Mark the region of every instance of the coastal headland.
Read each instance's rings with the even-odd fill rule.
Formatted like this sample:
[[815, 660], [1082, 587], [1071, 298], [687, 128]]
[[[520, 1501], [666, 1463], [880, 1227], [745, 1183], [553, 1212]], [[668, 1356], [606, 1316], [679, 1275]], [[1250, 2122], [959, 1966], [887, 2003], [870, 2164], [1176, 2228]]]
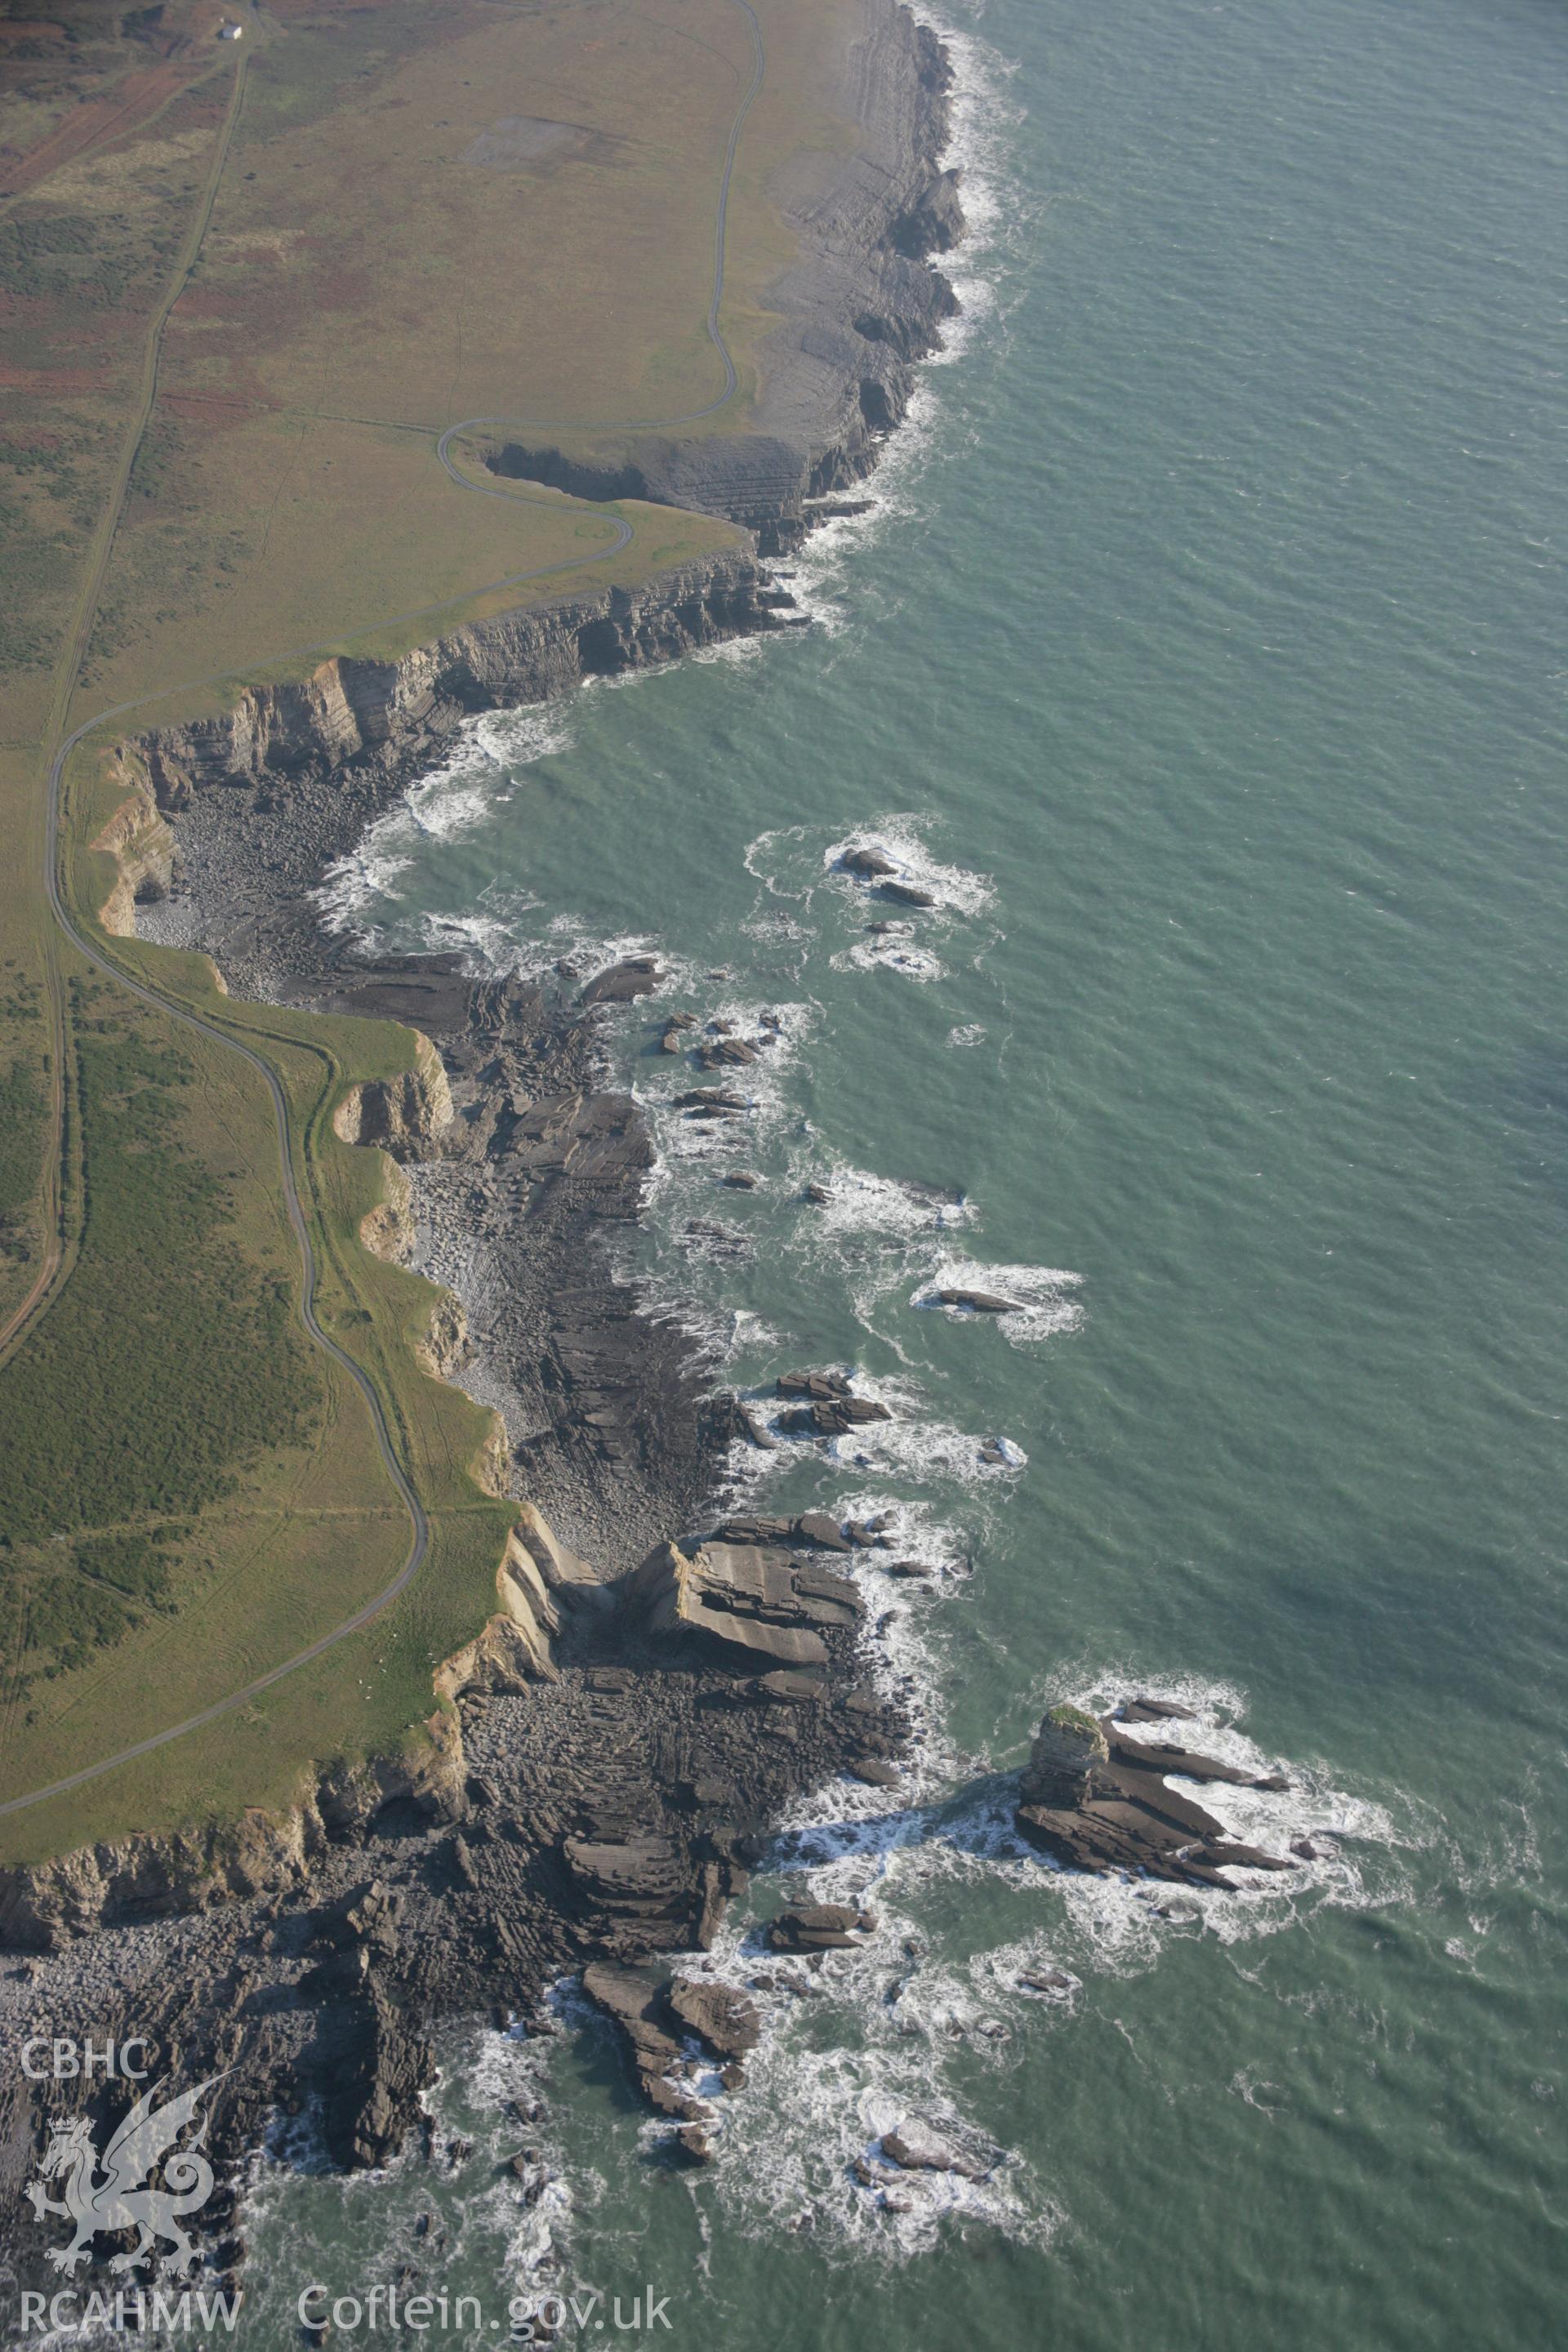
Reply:
[[[645, 988], [640, 971], [539, 991], [432, 964], [368, 967], [319, 931], [311, 887], [473, 714], [797, 619], [766, 567], [871, 469], [954, 300], [931, 259], [961, 234], [942, 45], [892, 0], [672, 0], [668, 8], [408, 6], [246, 10], [232, 38], [199, 6], [121, 18], [84, 5], [67, 59], [13, 47], [0, 210], [20, 268], [5, 359], [18, 420], [5, 452], [22, 592], [0, 622], [9, 716], [0, 778], [12, 824], [0, 1077], [8, 1099], [0, 1375], [6, 1702], [0, 1735], [0, 1939], [26, 1956], [1, 1988], [6, 2032], [144, 2030], [183, 2070], [222, 2074], [214, 2145], [237, 2158], [278, 2107], [319, 2098], [340, 2161], [377, 2162], [402, 2143], [430, 2072], [431, 2020], [489, 2003], [525, 2011], [563, 1969], [705, 1943], [779, 1804], [839, 1769], [889, 1775], [907, 1727], [864, 1675], [855, 1590], [826, 1564], [853, 1540], [836, 1527], [719, 1527], [724, 1458], [748, 1418], [609, 1275], [595, 1227], [636, 1216], [651, 1150], [635, 1105], [601, 1088], [596, 1007]], [[478, 1383], [463, 1302], [408, 1271], [413, 1187], [506, 1290]], [[102, 2105], [102, 2085], [0, 2089], [5, 2187], [37, 2163], [48, 2110]]]

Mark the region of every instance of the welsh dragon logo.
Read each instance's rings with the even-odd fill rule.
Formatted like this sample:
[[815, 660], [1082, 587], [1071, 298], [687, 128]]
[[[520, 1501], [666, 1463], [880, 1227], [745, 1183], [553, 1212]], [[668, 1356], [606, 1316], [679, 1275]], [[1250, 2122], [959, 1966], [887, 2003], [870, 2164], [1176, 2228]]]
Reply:
[[[215, 2076], [159, 2107], [153, 2105], [156, 2088], [143, 2094], [121, 2123], [103, 2155], [101, 2175], [88, 2118], [56, 2120], [39, 2174], [25, 2189], [37, 2219], [57, 2214], [73, 2222], [75, 2233], [68, 2246], [50, 2249], [47, 2259], [58, 2270], [70, 2274], [87, 2259], [94, 2236], [135, 2227], [139, 2233], [136, 2246], [111, 2258], [110, 2270], [123, 2273], [153, 2263], [157, 2255], [157, 2240], [168, 2241], [170, 2250], [161, 2260], [181, 2275], [187, 2275], [198, 2258], [181, 2221], [202, 2209], [216, 2184], [212, 2168], [202, 2151], [207, 2122], [198, 2116], [199, 2102], [221, 2076]], [[64, 2179], [63, 2198], [49, 2198], [45, 2182]], [[183, 2147], [174, 2146], [181, 2133], [195, 2121], [200, 2126]], [[163, 2187], [148, 2186], [150, 2174], [161, 2164]]]

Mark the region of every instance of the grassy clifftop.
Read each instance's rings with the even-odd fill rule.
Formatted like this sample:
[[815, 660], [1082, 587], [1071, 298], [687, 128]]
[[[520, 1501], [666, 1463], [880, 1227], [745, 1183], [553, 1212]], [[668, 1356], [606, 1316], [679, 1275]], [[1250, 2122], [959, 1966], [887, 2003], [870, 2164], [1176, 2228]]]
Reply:
[[[411, 1523], [388, 1483], [360, 1392], [298, 1325], [299, 1256], [283, 1212], [274, 1111], [261, 1077], [226, 1047], [89, 971], [67, 980], [79, 1199], [70, 1277], [26, 1344], [0, 1367], [0, 1591], [6, 1675], [0, 1707], [0, 1785], [6, 1796], [49, 1784], [198, 1711], [342, 1623], [390, 1582], [408, 1549]], [[217, 1017], [264, 1054], [286, 1087], [294, 1168], [315, 1241], [321, 1325], [373, 1374], [432, 1525], [430, 1555], [418, 1580], [384, 1618], [245, 1708], [59, 1798], [0, 1819], [0, 1860], [31, 1860], [61, 1846], [293, 1799], [311, 1762], [340, 1754], [394, 1750], [434, 1709], [432, 1664], [468, 1640], [494, 1607], [496, 1567], [512, 1514], [476, 1480], [489, 1417], [421, 1370], [415, 1356], [436, 1299], [428, 1286], [363, 1249], [359, 1228], [384, 1196], [386, 1162], [336, 1139], [329, 1114], [350, 1081], [391, 1077], [415, 1066], [417, 1040], [392, 1024], [331, 1021], [226, 1002], [203, 958], [166, 956], [129, 940], [111, 943], [130, 977], [153, 973], [173, 1002]], [[75, 862], [79, 906], [104, 897], [108, 860], [88, 853]], [[113, 792], [93, 776], [79, 799], [92, 824]]]
[[[227, 1002], [207, 964], [94, 930], [112, 876], [90, 847], [122, 793], [90, 737], [67, 769], [65, 870], [73, 909], [114, 967], [97, 971], [50, 919], [44, 887], [47, 773], [66, 736], [115, 705], [130, 727], [210, 707], [247, 677], [305, 675], [323, 645], [396, 651], [465, 620], [605, 579], [626, 584], [740, 541], [731, 525], [677, 510], [607, 508], [525, 488], [475, 497], [437, 463], [438, 433], [468, 415], [538, 417], [574, 427], [701, 409], [722, 385], [707, 320], [719, 173], [754, 51], [732, 0], [584, 0], [518, 10], [486, 0], [276, 0], [220, 44], [217, 9], [185, 0], [136, 14], [72, 0], [63, 38], [8, 44], [0, 88], [0, 370], [8, 412], [0, 454], [0, 821], [11, 851], [0, 877], [0, 1801], [29, 1793], [176, 1723], [339, 1625], [393, 1580], [411, 1533], [358, 1388], [300, 1325], [300, 1255], [286, 1217], [274, 1113], [262, 1076], [219, 1038], [181, 1024], [184, 1006], [262, 1055], [288, 1098], [288, 1149], [318, 1259], [321, 1325], [369, 1375], [431, 1526], [430, 1554], [408, 1591], [361, 1633], [219, 1722], [0, 1822], [0, 1861], [289, 1800], [316, 1762], [415, 1740], [433, 1706], [432, 1668], [483, 1622], [510, 1512], [475, 1478], [488, 1418], [415, 1362], [433, 1293], [360, 1244], [385, 1163], [337, 1139], [330, 1114], [349, 1084], [413, 1066], [409, 1032]], [[748, 119], [729, 212], [724, 326], [742, 382], [715, 430], [745, 431], [768, 282], [792, 253], [769, 180], [800, 143], [840, 142], [818, 80], [824, 0], [767, 0], [768, 79]]]

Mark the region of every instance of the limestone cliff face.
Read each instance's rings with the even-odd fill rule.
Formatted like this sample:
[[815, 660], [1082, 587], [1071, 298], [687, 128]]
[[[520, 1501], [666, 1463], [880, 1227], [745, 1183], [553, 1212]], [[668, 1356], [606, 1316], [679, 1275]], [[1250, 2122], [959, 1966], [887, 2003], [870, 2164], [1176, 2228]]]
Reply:
[[470, 1474], [482, 1491], [498, 1499], [507, 1496], [510, 1487], [511, 1454], [505, 1422], [499, 1410], [491, 1408], [489, 1432], [472, 1465]]
[[597, 1581], [595, 1572], [562, 1545], [533, 1506], [524, 1506], [497, 1571], [498, 1610], [477, 1638], [434, 1673], [434, 1695], [442, 1702], [403, 1752], [389, 1757], [341, 1760], [326, 1769], [298, 1805], [277, 1812], [248, 1809], [237, 1822], [171, 1834], [142, 1834], [85, 1847], [37, 1864], [0, 1870], [0, 1948], [47, 1952], [99, 1928], [211, 1908], [238, 1899], [283, 1893], [307, 1880], [328, 1843], [359, 1840], [388, 1804], [410, 1803], [429, 1821], [460, 1821], [467, 1814], [466, 1768], [459, 1720], [450, 1702], [469, 1692], [520, 1690], [557, 1678], [552, 1643], [561, 1624], [559, 1593]]
[[515, 1531], [509, 1539], [496, 1581], [501, 1610], [488, 1623], [480, 1635], [438, 1670], [436, 1683], [442, 1695], [453, 1700], [469, 1692], [523, 1689], [531, 1681], [557, 1679], [552, 1643], [561, 1625], [560, 1612], [531, 1551]]
[[358, 1238], [369, 1252], [388, 1263], [404, 1264], [410, 1258], [416, 1243], [412, 1187], [401, 1164], [388, 1157], [384, 1157], [384, 1198], [361, 1221]]
[[416, 1058], [414, 1069], [387, 1079], [359, 1082], [352, 1086], [333, 1113], [332, 1126], [340, 1139], [352, 1145], [380, 1147], [396, 1161], [427, 1158], [439, 1151], [442, 1135], [454, 1117], [449, 1083], [439, 1055], [428, 1039], [415, 1030]]
[[414, 1352], [422, 1368], [436, 1379], [447, 1381], [468, 1359], [470, 1345], [467, 1313], [462, 1304], [449, 1290], [437, 1289], [426, 1338], [415, 1345]]
[[401, 1756], [333, 1766], [298, 1806], [275, 1812], [248, 1809], [237, 1822], [172, 1834], [142, 1834], [85, 1847], [38, 1864], [0, 1870], [0, 1947], [48, 1951], [101, 1927], [125, 1925], [286, 1890], [306, 1880], [326, 1843], [362, 1832], [384, 1807], [395, 1801], [409, 1801], [431, 1818], [458, 1818], [464, 1810], [464, 1764], [457, 1717], [438, 1711], [425, 1727], [426, 1737]]
[[859, 0], [845, 47], [822, 60], [834, 110], [848, 133], [839, 143], [795, 155], [774, 176], [768, 192], [795, 235], [798, 258], [763, 290], [763, 303], [779, 322], [763, 344], [757, 399], [745, 430], [719, 428], [695, 439], [672, 433], [626, 434], [616, 446], [565, 452], [537, 434], [503, 438], [489, 455], [494, 470], [598, 499], [637, 497], [725, 517], [756, 532], [765, 552], [797, 545], [809, 523], [811, 503], [850, 487], [872, 471], [882, 438], [905, 417], [915, 385], [915, 362], [940, 347], [942, 324], [959, 308], [951, 285], [926, 257], [951, 249], [964, 231], [956, 175], [941, 163], [949, 134], [952, 69], [938, 36], [893, 0]]
[[1075, 1806], [1084, 1801], [1094, 1768], [1108, 1761], [1110, 1750], [1106, 1734], [1095, 1717], [1068, 1704], [1054, 1706], [1043, 1718], [1019, 1783], [1024, 1802], [1052, 1807]]
[[[359, 1239], [371, 1254], [390, 1264], [407, 1265], [416, 1244], [412, 1187], [403, 1165], [384, 1153], [381, 1156], [384, 1185], [384, 1198], [360, 1221]], [[435, 1379], [446, 1381], [468, 1358], [470, 1345], [467, 1313], [460, 1300], [450, 1291], [439, 1286], [434, 1292], [426, 1334], [414, 1343], [413, 1352], [421, 1368]]]
[[89, 845], [91, 850], [112, 857], [117, 870], [115, 882], [97, 915], [103, 929], [114, 936], [132, 937], [136, 931], [134, 910], [138, 898], [167, 896], [175, 852], [174, 835], [160, 813], [146, 771], [134, 758], [121, 751], [110, 756], [110, 780], [126, 794]]
[[[731, 518], [772, 549], [797, 542], [812, 507], [869, 472], [881, 439], [907, 412], [918, 358], [936, 348], [955, 298], [925, 257], [949, 248], [963, 226], [953, 175], [942, 168], [951, 74], [938, 39], [893, 0], [859, 0], [855, 37], [833, 67], [851, 140], [786, 166], [769, 191], [795, 232], [800, 257], [766, 292], [780, 325], [763, 348], [759, 401], [748, 427], [692, 442], [643, 436], [627, 453], [568, 470], [561, 452], [518, 446], [495, 453], [496, 465], [602, 498], [637, 495]], [[334, 801], [346, 774], [366, 778], [371, 799], [396, 791], [423, 757], [438, 756], [467, 713], [555, 698], [587, 679], [661, 663], [717, 641], [784, 626], [754, 553], [738, 547], [626, 588], [605, 585], [458, 627], [396, 658], [337, 655], [296, 681], [247, 688], [226, 711], [149, 733], [115, 752], [127, 795], [95, 843], [121, 869], [101, 916], [108, 929], [131, 934], [136, 897], [167, 889], [174, 840], [167, 824], [199, 794], [244, 786], [256, 809], [290, 810], [290, 790], [308, 778]], [[285, 1890], [308, 1876], [327, 1843], [361, 1836], [388, 1802], [411, 1801], [432, 1818], [461, 1819], [467, 1803], [460, 1725], [447, 1703], [400, 1756], [332, 1765], [294, 1808], [188, 1832], [100, 1843], [37, 1865], [0, 1871], [0, 1946], [44, 1951], [93, 1929]], [[712, 1545], [690, 1558], [666, 1546], [626, 1583], [653, 1632], [707, 1643], [736, 1665], [821, 1666], [826, 1633], [851, 1630], [859, 1612], [853, 1588], [768, 1554], [748, 1558]], [[498, 1610], [479, 1635], [436, 1672], [437, 1697], [552, 1682], [561, 1608], [617, 1602], [527, 1506], [497, 1572]], [[453, 1108], [438, 1055], [419, 1033], [413, 1071], [352, 1087], [333, 1116], [339, 1137], [390, 1154], [386, 1197], [361, 1228], [366, 1245], [395, 1257], [407, 1249], [409, 1202], [398, 1161], [437, 1152]], [[428, 1346], [432, 1369], [447, 1370], [464, 1342], [459, 1322], [438, 1304]], [[481, 1481], [501, 1492], [508, 1454], [499, 1420]]]
[[750, 551], [739, 549], [658, 574], [637, 589], [606, 586], [468, 625], [394, 660], [342, 655], [325, 661], [299, 682], [247, 688], [227, 711], [139, 739], [159, 809], [176, 814], [204, 785], [266, 783], [285, 788], [292, 776], [322, 772], [443, 737], [466, 712], [552, 698], [591, 677], [655, 664], [727, 636], [774, 625], [774, 614], [759, 601], [763, 578]]

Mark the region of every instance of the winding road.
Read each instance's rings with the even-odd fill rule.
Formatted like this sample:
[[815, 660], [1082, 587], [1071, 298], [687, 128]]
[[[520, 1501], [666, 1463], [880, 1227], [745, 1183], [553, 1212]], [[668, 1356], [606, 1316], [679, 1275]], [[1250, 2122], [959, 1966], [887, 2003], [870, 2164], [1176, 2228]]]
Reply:
[[[68, 902], [61, 877], [61, 829], [65, 769], [73, 751], [94, 730], [153, 702], [244, 677], [244, 671], [227, 670], [112, 706], [83, 723], [58, 743], [47, 776], [46, 888], [54, 920], [77, 951], [121, 987], [169, 1017], [228, 1046], [261, 1075], [272, 1102], [286, 1209], [300, 1254], [300, 1319], [310, 1339], [347, 1372], [367, 1402], [382, 1461], [412, 1523], [412, 1543], [401, 1568], [384, 1589], [345, 1621], [288, 1659], [194, 1716], [37, 1790], [0, 1803], [1, 1817], [61, 1795], [235, 1711], [364, 1628], [406, 1590], [426, 1557], [429, 1522], [395, 1445], [381, 1394], [366, 1371], [321, 1328], [314, 1309], [318, 1264], [294, 1171], [288, 1101], [273, 1066], [226, 1028], [134, 977], [83, 931]], [[127, 441], [106, 519], [97, 539], [56, 711], [64, 713], [79, 676], [132, 464], [155, 402], [163, 331], [191, 274], [206, 229], [243, 98], [247, 60], [241, 58], [213, 171], [170, 286], [149, 330], [141, 411]], [[728, 205], [734, 164], [744, 120], [762, 85], [766, 63], [761, 23], [749, 0], [734, 0], [751, 29], [754, 69], [731, 123], [718, 196], [712, 284], [706, 325], [724, 369], [724, 389], [707, 406], [679, 416], [579, 426], [580, 430], [662, 429], [701, 421], [727, 404], [738, 388], [737, 370], [721, 329]], [[384, 617], [372, 625], [377, 631], [434, 614], [494, 591], [603, 562], [633, 541], [633, 525], [617, 516], [614, 541], [592, 554], [511, 573], [438, 604]], [[450, 479], [471, 493], [533, 503], [524, 495], [472, 480], [458, 470], [450, 455], [452, 442], [473, 431], [508, 425], [565, 430], [563, 420], [497, 417], [468, 420], [446, 428], [437, 442], [437, 456]], [[1, 1349], [50, 1302], [63, 1262], [58, 1247], [52, 1263], [0, 1336]], [[268, 667], [334, 650], [346, 641], [342, 636], [288, 649]], [[63, 1100], [57, 1127], [57, 1159], [64, 1149]]]

